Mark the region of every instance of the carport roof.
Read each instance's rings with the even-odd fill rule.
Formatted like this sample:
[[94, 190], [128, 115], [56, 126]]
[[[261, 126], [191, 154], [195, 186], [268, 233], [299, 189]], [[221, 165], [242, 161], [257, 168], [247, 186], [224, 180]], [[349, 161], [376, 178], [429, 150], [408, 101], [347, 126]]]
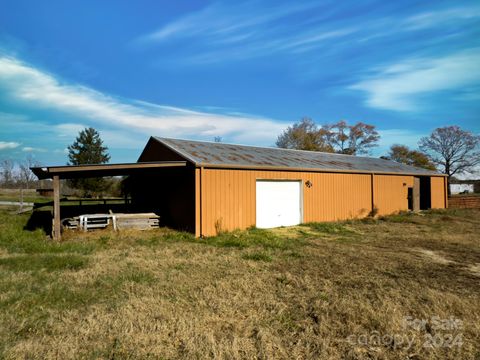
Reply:
[[395, 174], [438, 176], [444, 176], [436, 172], [379, 158], [357, 156], [310, 151], [240, 145], [212, 142], [208, 142], [155, 137], [156, 141], [171, 149], [185, 159], [199, 167], [241, 168], [250, 169], [313, 171], [332, 172]]
[[73, 165], [42, 167], [32, 167], [31, 170], [39, 179], [53, 178], [53, 176], [58, 176], [63, 179], [111, 176], [128, 175], [152, 169], [174, 167], [185, 167], [188, 163], [185, 161], [158, 161], [156, 162], [130, 163], [108, 164], [82, 165], [72, 166]]

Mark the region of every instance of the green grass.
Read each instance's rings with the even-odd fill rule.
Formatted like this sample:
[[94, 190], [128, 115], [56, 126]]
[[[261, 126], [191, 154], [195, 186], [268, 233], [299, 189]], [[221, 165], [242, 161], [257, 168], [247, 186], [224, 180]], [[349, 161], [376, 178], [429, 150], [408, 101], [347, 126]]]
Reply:
[[300, 225], [304, 227], [307, 227], [316, 232], [328, 234], [344, 235], [345, 234], [354, 234], [355, 232], [350, 228], [346, 225], [340, 222], [311, 222]]
[[28, 255], [18, 255], [2, 258], [0, 258], [0, 266], [12, 271], [20, 271], [24, 272], [33, 271], [39, 271], [43, 270], [51, 272], [51, 271], [68, 270], [77, 270], [85, 267], [88, 262], [86, 257], [74, 254], [30, 254]]
[[[479, 211], [453, 210], [396, 215], [382, 218], [334, 223], [311, 223], [272, 231], [253, 228], [196, 240], [192, 234], [164, 229], [148, 232], [115, 232], [67, 233], [63, 242], [54, 242], [41, 231], [25, 231], [28, 214], [16, 215], [0, 210], [0, 358], [83, 358], [87, 359], [138, 358], [315, 358], [399, 359], [417, 354], [421, 359], [452, 358], [475, 358], [479, 353], [480, 323], [478, 281], [480, 274]], [[445, 320], [451, 316], [464, 321], [462, 348], [425, 350], [421, 346], [424, 333], [407, 331], [400, 326], [404, 315], [427, 320], [436, 315]], [[373, 333], [411, 335], [416, 339], [414, 348], [396, 350], [386, 346], [352, 346], [345, 340], [347, 336]]]
[[63, 242], [61, 243], [52, 241], [43, 230], [39, 229], [32, 231], [28, 231], [24, 230], [30, 213], [22, 214], [12, 216], [9, 212], [0, 210], [0, 248], [12, 253], [40, 254], [43, 253], [74, 253], [86, 255], [91, 253], [97, 248], [102, 246], [96, 241]]
[[222, 233], [217, 236], [200, 239], [199, 242], [212, 246], [218, 247], [243, 249], [251, 247], [259, 247], [265, 249], [272, 249], [287, 250], [296, 248], [303, 245], [305, 242], [301, 239], [290, 237], [286, 237], [278, 235], [273, 232], [263, 229], [251, 228], [243, 231], [235, 231]]
[[251, 253], [243, 254], [242, 257], [243, 259], [255, 261], [259, 261], [270, 262], [273, 260], [271, 255], [267, 253], [263, 252], [253, 252]]

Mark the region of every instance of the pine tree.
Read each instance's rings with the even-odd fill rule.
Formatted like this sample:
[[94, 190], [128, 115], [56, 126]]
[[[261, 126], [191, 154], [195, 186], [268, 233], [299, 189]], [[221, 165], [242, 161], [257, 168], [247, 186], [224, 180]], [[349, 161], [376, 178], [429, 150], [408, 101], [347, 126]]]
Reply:
[[[110, 159], [108, 152], [108, 148], [104, 146], [99, 133], [93, 128], [86, 128], [79, 133], [72, 145], [68, 146], [68, 165], [102, 164], [107, 163]], [[69, 186], [83, 191], [83, 196], [93, 196], [98, 195], [105, 191], [109, 184], [110, 183], [103, 178], [88, 178], [84, 179], [73, 179], [69, 180]]]

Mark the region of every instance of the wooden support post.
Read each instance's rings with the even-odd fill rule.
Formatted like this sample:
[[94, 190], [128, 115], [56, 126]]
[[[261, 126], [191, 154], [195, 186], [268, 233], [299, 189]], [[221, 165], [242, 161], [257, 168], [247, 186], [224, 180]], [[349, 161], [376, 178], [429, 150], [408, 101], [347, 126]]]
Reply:
[[53, 239], [60, 241], [61, 239], [61, 228], [60, 205], [60, 180], [58, 175], [53, 175], [53, 194], [54, 206], [53, 213], [54, 211], [53, 224]]
[[[412, 199], [413, 211], [419, 211], [421, 207], [420, 204], [420, 198], [422, 195], [420, 192], [420, 178], [418, 177], [414, 177], [413, 194], [412, 193], [413, 198]], [[423, 196], [426, 196], [424, 193]]]

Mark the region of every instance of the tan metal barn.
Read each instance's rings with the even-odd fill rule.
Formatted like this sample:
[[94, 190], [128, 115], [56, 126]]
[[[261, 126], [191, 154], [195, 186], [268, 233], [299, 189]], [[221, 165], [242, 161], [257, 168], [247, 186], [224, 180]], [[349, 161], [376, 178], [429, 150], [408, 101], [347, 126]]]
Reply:
[[142, 177], [137, 177], [137, 198], [155, 202], [163, 202], [167, 205], [161, 212], [171, 219], [172, 225], [192, 231], [198, 236], [211, 236], [218, 232], [251, 227], [271, 227], [318, 221], [331, 221], [365, 217], [372, 213], [384, 215], [406, 210], [415, 210], [447, 207], [446, 177], [438, 173], [382, 159], [325, 153], [183, 140], [152, 137], [141, 154], [138, 162], [173, 161], [186, 161], [188, 166], [172, 175], [168, 169], [146, 182]]
[[219, 232], [256, 226], [264, 228], [293, 225], [306, 222], [332, 221], [366, 217], [370, 214], [386, 215], [406, 210], [416, 210], [447, 207], [447, 181], [444, 175], [431, 171], [377, 158], [283, 149], [151, 137], [137, 163], [31, 168], [39, 178], [52, 178], [54, 187], [54, 232], [56, 238], [60, 238], [60, 215], [59, 180], [68, 178], [121, 175], [129, 175], [127, 185], [131, 192], [133, 208], [140, 211], [153, 211], [159, 215], [163, 225], [192, 232], [199, 236], [212, 236]]

